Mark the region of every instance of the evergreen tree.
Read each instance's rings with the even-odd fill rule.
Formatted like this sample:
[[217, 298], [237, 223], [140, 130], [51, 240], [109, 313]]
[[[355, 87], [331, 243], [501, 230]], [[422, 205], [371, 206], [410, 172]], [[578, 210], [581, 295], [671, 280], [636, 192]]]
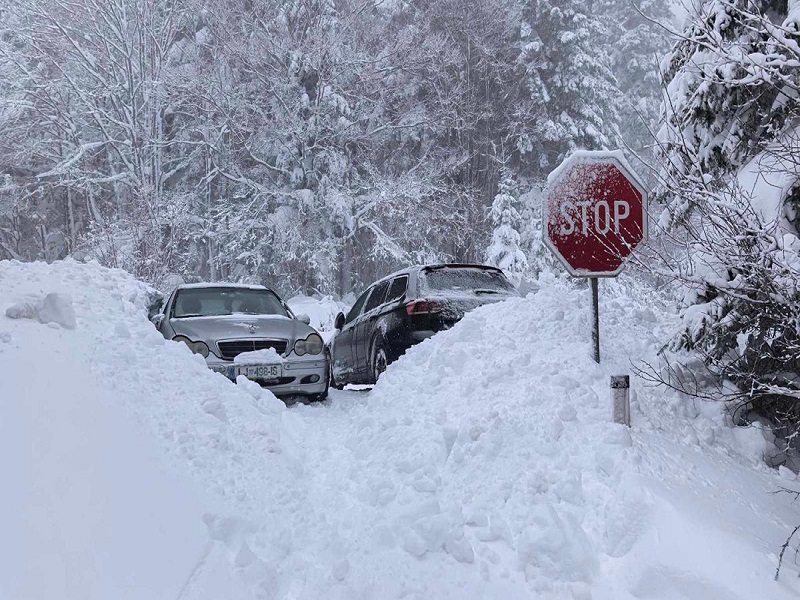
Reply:
[[606, 0], [594, 0], [593, 5], [594, 18], [602, 23], [603, 30], [602, 49], [610, 58], [610, 67], [617, 81], [620, 97], [618, 108], [620, 118], [619, 122], [623, 150], [630, 150], [646, 159], [652, 158], [653, 139], [652, 132], [657, 130], [663, 93], [660, 78], [659, 65], [670, 48], [670, 41], [667, 31], [672, 28], [672, 23], [675, 18], [672, 12], [672, 3], [660, 0]]
[[798, 153], [800, 149], [800, 132], [797, 128], [800, 105], [796, 91], [800, 82], [800, 11], [794, 3], [765, 0], [704, 0], [695, 4], [688, 26], [666, 61], [666, 88], [670, 94], [665, 105], [665, 124], [660, 134], [664, 162], [662, 198], [668, 205], [660, 223], [669, 229], [681, 225], [687, 233], [687, 258], [677, 273], [687, 287], [684, 329], [674, 346], [699, 354], [713, 374], [738, 386], [742, 401], [773, 418], [786, 418], [800, 426], [800, 266]]
[[594, 46], [594, 41], [602, 39], [604, 33], [601, 22], [591, 17], [588, 2], [581, 0], [565, 3], [555, 0], [526, 0], [521, 29], [522, 48], [519, 59], [534, 107], [534, 114], [527, 128], [523, 130], [519, 138], [519, 148], [533, 158], [540, 170], [539, 175], [544, 176], [559, 164], [566, 154], [575, 149], [601, 149], [613, 146], [619, 131], [617, 106], [620, 96], [607, 57]]
[[528, 192], [520, 195], [519, 200], [521, 207], [520, 211], [522, 224], [520, 229], [521, 247], [527, 258], [529, 272], [534, 278], [544, 271], [555, 272], [562, 272], [563, 268], [557, 258], [544, 244], [543, 215], [543, 186], [535, 183]]
[[523, 276], [528, 268], [528, 263], [524, 253], [520, 247], [520, 235], [518, 231], [521, 218], [517, 206], [518, 201], [514, 194], [514, 183], [506, 168], [501, 168], [501, 180], [498, 192], [493, 201], [490, 213], [490, 218], [494, 228], [490, 244], [486, 252], [486, 263], [496, 266], [504, 271], [515, 286], [519, 286]]
[[[796, 18], [787, 13], [786, 0], [704, 0], [695, 4], [684, 33], [664, 62], [664, 77], [668, 95], [664, 108], [664, 125], [659, 135], [663, 154], [670, 167], [669, 174], [684, 176], [703, 174], [724, 178], [765, 148], [766, 144], [781, 136], [792, 118], [796, 116], [798, 103], [793, 89], [798, 75], [795, 62]], [[672, 219], [681, 218], [693, 208], [693, 198], [680, 205], [673, 205]], [[773, 20], [788, 19], [781, 25], [774, 25]]]

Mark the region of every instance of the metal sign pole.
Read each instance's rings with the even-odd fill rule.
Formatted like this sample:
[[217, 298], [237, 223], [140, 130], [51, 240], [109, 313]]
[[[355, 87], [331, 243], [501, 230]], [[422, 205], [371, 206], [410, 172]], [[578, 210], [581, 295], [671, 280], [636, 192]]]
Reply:
[[592, 333], [593, 355], [594, 361], [599, 364], [600, 363], [599, 326], [599, 310], [598, 287], [598, 278], [595, 277], [590, 278], [592, 294]]

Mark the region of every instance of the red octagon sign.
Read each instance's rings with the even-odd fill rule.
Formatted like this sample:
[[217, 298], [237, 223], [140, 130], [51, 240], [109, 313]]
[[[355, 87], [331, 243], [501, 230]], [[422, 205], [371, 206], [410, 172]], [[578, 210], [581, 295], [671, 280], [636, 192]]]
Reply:
[[642, 183], [628, 166], [621, 152], [598, 152], [583, 151], [571, 154], [548, 178], [548, 187], [544, 202], [544, 216], [543, 223], [545, 243], [574, 277], [612, 277], [619, 274], [625, 260], [639, 243], [647, 238], [646, 192]]

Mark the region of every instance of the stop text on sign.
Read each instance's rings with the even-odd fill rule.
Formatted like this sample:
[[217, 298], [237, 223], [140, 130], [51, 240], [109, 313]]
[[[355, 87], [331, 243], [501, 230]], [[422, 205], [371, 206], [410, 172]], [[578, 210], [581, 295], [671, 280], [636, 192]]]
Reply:
[[629, 202], [622, 200], [609, 201], [603, 200], [597, 201], [585, 200], [576, 202], [564, 201], [560, 204], [561, 223], [559, 235], [563, 236], [578, 233], [585, 236], [595, 234], [604, 235], [612, 231], [619, 235], [622, 221], [630, 216], [631, 210]]

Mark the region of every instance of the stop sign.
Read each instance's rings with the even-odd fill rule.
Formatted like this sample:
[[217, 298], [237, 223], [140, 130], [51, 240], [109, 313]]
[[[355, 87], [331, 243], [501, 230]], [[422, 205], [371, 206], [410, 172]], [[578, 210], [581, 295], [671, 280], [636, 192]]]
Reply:
[[627, 164], [621, 152], [598, 152], [582, 151], [571, 154], [548, 178], [548, 188], [544, 203], [544, 215], [543, 222], [545, 243], [574, 277], [614, 277], [621, 271], [625, 260], [639, 243], [646, 239], [647, 229], [646, 203], [647, 195], [643, 185]]

